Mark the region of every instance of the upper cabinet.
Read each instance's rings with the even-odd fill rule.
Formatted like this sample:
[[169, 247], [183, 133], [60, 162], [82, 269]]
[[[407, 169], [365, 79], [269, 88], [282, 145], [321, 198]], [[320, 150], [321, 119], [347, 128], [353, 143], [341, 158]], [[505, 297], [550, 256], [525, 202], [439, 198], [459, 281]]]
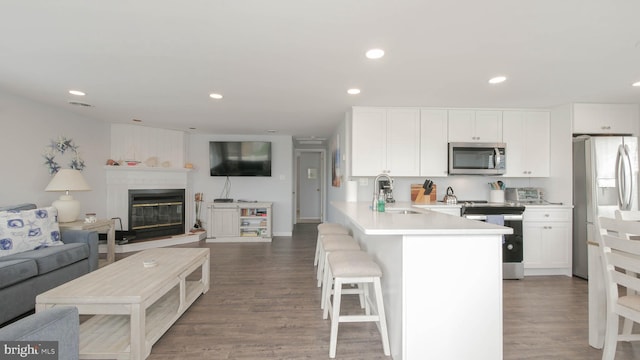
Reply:
[[386, 173], [392, 176], [419, 176], [420, 156], [420, 111], [416, 108], [382, 108], [354, 107], [352, 115], [352, 157], [351, 161], [352, 171], [352, 176], [375, 176], [381, 173]]
[[448, 133], [448, 142], [502, 142], [502, 111], [478, 110], [449, 110]]
[[447, 126], [448, 111], [443, 109], [421, 109], [420, 138], [420, 176], [441, 177], [448, 176], [448, 166], [447, 162], [448, 158]]
[[506, 170], [505, 177], [549, 177], [550, 151], [550, 113], [547, 111], [503, 111], [503, 140], [506, 144]]
[[640, 119], [639, 112], [639, 108], [637, 104], [573, 104], [573, 134], [638, 134], [638, 123]]
[[448, 142], [506, 142], [506, 177], [548, 177], [550, 173], [550, 111], [507, 110], [501, 111], [496, 110], [413, 108], [353, 107], [351, 115], [351, 177], [371, 177], [382, 173], [402, 177], [448, 177]]

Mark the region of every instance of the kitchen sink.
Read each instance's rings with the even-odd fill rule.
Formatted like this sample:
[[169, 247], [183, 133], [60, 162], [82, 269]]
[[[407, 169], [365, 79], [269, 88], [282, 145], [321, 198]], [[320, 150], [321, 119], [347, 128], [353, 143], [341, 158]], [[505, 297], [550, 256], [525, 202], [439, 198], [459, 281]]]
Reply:
[[423, 214], [423, 212], [416, 211], [408, 209], [399, 209], [387, 208], [385, 211], [389, 213], [396, 214]]

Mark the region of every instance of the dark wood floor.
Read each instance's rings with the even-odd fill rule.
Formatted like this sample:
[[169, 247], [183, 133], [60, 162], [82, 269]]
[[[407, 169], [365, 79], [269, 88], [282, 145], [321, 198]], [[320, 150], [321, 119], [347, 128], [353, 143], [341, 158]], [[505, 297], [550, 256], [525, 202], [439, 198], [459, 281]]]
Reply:
[[[299, 224], [295, 229], [293, 237], [275, 237], [272, 243], [216, 244], [199, 243], [211, 249], [211, 290], [196, 301], [192, 306], [153, 347], [149, 360], [174, 359], [328, 359], [329, 322], [322, 319], [319, 307], [320, 293], [314, 282], [313, 260], [316, 234], [314, 224]], [[587, 346], [587, 282], [581, 279], [558, 276], [554, 277], [528, 277], [523, 280], [508, 280], [504, 282], [504, 359], [568, 359], [595, 360], [601, 358], [601, 351]], [[385, 359], [377, 330], [374, 324], [340, 324], [337, 354], [338, 359]], [[640, 359], [640, 344], [619, 343], [616, 360]], [[357, 308], [355, 301], [347, 301], [347, 307]], [[460, 345], [464, 346], [464, 339], [460, 339]]]

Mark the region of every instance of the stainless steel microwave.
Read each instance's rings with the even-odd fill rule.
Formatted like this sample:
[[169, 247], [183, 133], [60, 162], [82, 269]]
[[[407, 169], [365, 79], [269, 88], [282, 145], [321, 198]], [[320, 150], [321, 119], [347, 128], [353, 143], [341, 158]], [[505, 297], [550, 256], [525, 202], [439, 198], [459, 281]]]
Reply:
[[506, 171], [506, 143], [470, 143], [450, 142], [448, 152], [448, 173], [452, 175], [503, 175]]

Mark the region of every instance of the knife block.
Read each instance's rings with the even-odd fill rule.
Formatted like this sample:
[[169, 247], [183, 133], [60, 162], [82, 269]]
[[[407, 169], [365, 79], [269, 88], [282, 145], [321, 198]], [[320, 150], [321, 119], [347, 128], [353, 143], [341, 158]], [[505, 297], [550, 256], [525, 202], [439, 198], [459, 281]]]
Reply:
[[432, 192], [428, 195], [424, 194], [425, 190], [423, 189], [422, 184], [411, 184], [411, 201], [417, 203], [435, 203], [437, 200], [437, 193], [436, 184], [432, 185]]

